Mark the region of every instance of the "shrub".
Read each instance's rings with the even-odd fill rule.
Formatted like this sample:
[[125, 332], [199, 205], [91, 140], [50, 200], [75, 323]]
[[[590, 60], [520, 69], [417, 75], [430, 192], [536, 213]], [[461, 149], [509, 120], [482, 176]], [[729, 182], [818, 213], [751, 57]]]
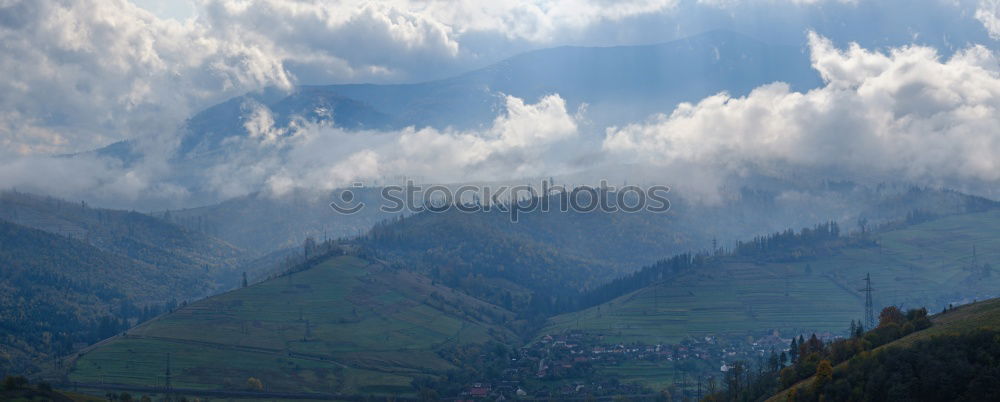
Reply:
[[22, 389], [27, 386], [28, 382], [26, 378], [22, 376], [8, 376], [4, 378], [3, 386], [4, 390], [9, 391], [17, 390]]

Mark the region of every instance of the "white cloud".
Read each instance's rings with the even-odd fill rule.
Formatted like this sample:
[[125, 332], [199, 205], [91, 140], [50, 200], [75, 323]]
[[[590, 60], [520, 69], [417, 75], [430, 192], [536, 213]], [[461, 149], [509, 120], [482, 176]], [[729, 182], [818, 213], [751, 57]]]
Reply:
[[602, 148], [619, 158], [635, 158], [648, 163], [676, 166], [722, 176], [771, 169], [817, 169], [853, 173], [855, 177], [884, 177], [955, 186], [963, 182], [997, 182], [1000, 175], [1000, 85], [1000, 68], [997, 55], [984, 47], [972, 46], [943, 61], [933, 48], [917, 46], [898, 47], [884, 53], [863, 49], [855, 44], [844, 50], [836, 49], [829, 40], [810, 33], [810, 45], [813, 64], [827, 84], [806, 93], [794, 92], [781, 82], [761, 87], [744, 97], [734, 98], [722, 93], [694, 103], [682, 104], [669, 115], [659, 115], [647, 122], [609, 129]]
[[557, 33], [562, 30], [577, 30], [602, 21], [615, 21], [634, 16], [669, 11], [678, 4], [679, 0], [555, 0], [551, 1], [525, 0], [486, 2], [471, 0], [450, 1], [446, 0], [433, 0], [426, 2], [400, 2], [410, 7], [414, 7], [453, 27], [459, 33], [474, 31], [488, 31], [501, 33], [509, 38], [523, 39], [535, 42], [546, 42], [555, 39]]
[[[565, 169], [566, 156], [552, 156], [552, 150], [560, 144], [578, 137], [577, 118], [567, 112], [564, 100], [557, 95], [549, 95], [532, 104], [526, 104], [520, 99], [508, 96], [506, 100], [506, 112], [495, 119], [491, 126], [480, 130], [464, 131], [410, 128], [393, 132], [351, 132], [327, 126], [306, 126], [284, 139], [282, 146], [288, 151], [277, 161], [263, 163], [273, 168], [245, 178], [249, 188], [266, 184], [269, 189], [279, 194], [297, 187], [329, 190], [360, 181], [368, 182], [400, 176], [418, 177], [429, 182], [460, 182], [494, 180], [509, 180], [527, 176], [542, 175]], [[226, 172], [239, 172], [243, 167], [225, 167]], [[224, 176], [232, 183], [232, 175], [228, 173]], [[252, 164], [260, 167], [259, 159]]]
[[[708, 29], [731, 26], [735, 20], [687, 18], [704, 14], [704, 7], [732, 9], [750, 20], [777, 13], [784, 4], [856, 3], [848, 0], [769, 0], [756, 9], [743, 0], [520, 0], [493, 2], [466, 0], [346, 0], [333, 2], [314, 0], [190, 0], [166, 6], [143, 0], [143, 9], [126, 0], [7, 0], [0, 3], [0, 41], [5, 57], [0, 60], [0, 111], [0, 144], [21, 154], [82, 151], [122, 139], [142, 137], [154, 133], [169, 133], [193, 112], [234, 95], [266, 86], [288, 87], [297, 83], [396, 82], [433, 78], [460, 72], [523, 50], [566, 43], [597, 42], [607, 44], [662, 41]], [[996, 19], [997, 1], [983, 0], [975, 16], [988, 25]]]
[[277, 59], [258, 48], [244, 43], [226, 42], [208, 36], [205, 28], [190, 21], [162, 20], [124, 0], [83, 0], [70, 2], [54, 1], [6, 1], [0, 8], [0, 43], [4, 49], [4, 57], [0, 59], [0, 109], [5, 111], [0, 124], [0, 139], [20, 153], [71, 152], [101, 146], [118, 139], [172, 130], [195, 109], [225, 96], [266, 85], [291, 86], [292, 80]]
[[975, 18], [980, 21], [993, 39], [1000, 40], [1000, 0], [980, 0], [979, 4], [975, 12]]
[[[138, 151], [145, 155], [141, 163], [129, 164], [92, 154], [79, 155], [72, 158], [34, 155], [16, 157], [0, 153], [0, 188], [15, 188], [70, 198], [81, 197], [103, 205], [123, 207], [139, 204], [164, 208], [190, 204], [193, 196], [199, 202], [229, 198], [263, 190], [279, 195], [295, 189], [330, 190], [360, 181], [367, 183], [403, 176], [430, 182], [453, 182], [507, 180], [572, 170], [572, 155], [555, 152], [579, 137], [578, 116], [567, 112], [565, 101], [557, 95], [548, 95], [532, 105], [510, 95], [505, 98], [505, 111], [487, 127], [476, 130], [405, 129], [396, 131], [351, 131], [320, 123], [296, 120], [286, 127], [276, 127], [274, 118], [266, 106], [251, 102], [244, 103], [244, 127], [249, 135], [234, 135], [224, 140], [225, 152], [207, 159], [171, 164], [170, 155], [159, 152], [174, 145], [143, 141]], [[184, 185], [174, 183], [178, 177], [183, 178]]]
[[[446, 1], [331, 2], [304, 0], [198, 0], [193, 19], [162, 18], [126, 0], [11, 0], [0, 2], [0, 45], [5, 51], [0, 63], [0, 111], [0, 144], [21, 154], [73, 152], [96, 148], [117, 140], [172, 132], [179, 124], [197, 110], [234, 95], [266, 86], [290, 87], [303, 78], [312, 83], [372, 81], [397, 81], [432, 76], [444, 70], [453, 71], [479, 57], [461, 46], [462, 36], [478, 32], [512, 40], [546, 42], [561, 30], [583, 28], [590, 23], [668, 9], [674, 0], [635, 0], [620, 2], [581, 0], [496, 2]], [[168, 12], [144, 3], [161, 14]]]
[[757, 3], [774, 3], [778, 4], [783, 3], [787, 3], [795, 5], [811, 5], [825, 3], [858, 4], [860, 0], [762, 0], [751, 1], [749, 0], [697, 0], [697, 3], [722, 8], [726, 8], [744, 4]]
[[[289, 87], [301, 82], [405, 81], [459, 71], [512, 52], [600, 36], [612, 44], [671, 39], [662, 35], [642, 36], [652, 26], [679, 33], [686, 16], [671, 14], [701, 6], [732, 7], [733, 13], [756, 11], [743, 0], [518, 0], [506, 2], [426, 0], [422, 1], [196, 0], [192, 18], [161, 18], [124, 0], [0, 0], [0, 94], [0, 186], [21, 185], [49, 176], [59, 195], [89, 189], [105, 198], [132, 199], [185, 195], [187, 191], [164, 179], [176, 174], [169, 162], [177, 125], [197, 110], [234, 95], [266, 86]], [[911, 45], [884, 54], [854, 46], [842, 51], [816, 36], [811, 41], [814, 65], [828, 83], [818, 90], [798, 94], [779, 84], [763, 87], [746, 97], [714, 96], [646, 122], [610, 130], [602, 148], [620, 156], [658, 162], [720, 164], [729, 172], [746, 171], [752, 165], [839, 166], [941, 180], [950, 177], [996, 180], [995, 151], [997, 58], [983, 47], [971, 47], [941, 62], [933, 49]], [[248, 150], [207, 168], [207, 185], [224, 196], [306, 183], [328, 187], [358, 178], [405, 174], [445, 180], [487, 179], [553, 173], [574, 158], [591, 158], [599, 149], [577, 135], [579, 120], [566, 112], [563, 100], [555, 95], [533, 105], [508, 97], [506, 114], [484, 129], [476, 131], [413, 129], [389, 133], [354, 133], [300, 123], [288, 129], [275, 127], [274, 118], [262, 105], [249, 105], [244, 127], [251, 136], [228, 143]], [[36, 155], [89, 150], [123, 138], [141, 138], [142, 161], [127, 166], [90, 156], [73, 161]], [[997, 0], [980, 0], [975, 16], [996, 37], [999, 30]], [[782, 4], [869, 4], [842, 0], [771, 0], [761, 10], [777, 10]], [[711, 173], [699, 172], [686, 177], [711, 182]], [[552, 149], [554, 143], [573, 146], [572, 150]], [[807, 7], [785, 7], [795, 15]]]

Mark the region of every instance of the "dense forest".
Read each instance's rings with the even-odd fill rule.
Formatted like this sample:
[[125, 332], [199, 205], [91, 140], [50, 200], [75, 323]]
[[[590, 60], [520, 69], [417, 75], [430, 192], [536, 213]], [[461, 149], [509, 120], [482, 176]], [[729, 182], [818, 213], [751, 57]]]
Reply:
[[103, 251], [139, 261], [167, 270], [182, 272], [193, 277], [200, 277], [199, 290], [204, 293], [215, 291], [217, 287], [227, 288], [237, 285], [239, 276], [238, 265], [246, 259], [239, 248], [201, 232], [187, 229], [176, 224], [140, 212], [93, 208], [84, 202], [74, 203], [50, 197], [45, 197], [13, 191], [2, 191], [0, 195], [0, 218], [24, 226], [42, 230], [86, 243]]
[[1000, 393], [1000, 331], [980, 329], [967, 333], [949, 336], [941, 336], [919, 341], [906, 348], [894, 347], [875, 353], [865, 354], [850, 360], [843, 370], [817, 370], [817, 377], [811, 385], [791, 395], [789, 399], [796, 401], [827, 401], [846, 400], [869, 401], [947, 401], [956, 400], [979, 401], [995, 400]]
[[155, 316], [177, 304], [176, 299], [184, 294], [175, 293], [178, 286], [196, 286], [153, 266], [105, 252], [79, 241], [24, 227], [0, 220], [0, 329], [4, 336], [0, 341], [0, 373], [31, 373], [35, 360], [63, 356], [79, 347], [113, 335], [138, 322]]

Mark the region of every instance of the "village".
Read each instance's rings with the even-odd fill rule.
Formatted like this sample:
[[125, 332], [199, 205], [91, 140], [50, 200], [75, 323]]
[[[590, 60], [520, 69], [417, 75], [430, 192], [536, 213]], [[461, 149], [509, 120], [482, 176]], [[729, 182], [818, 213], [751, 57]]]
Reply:
[[[772, 352], [779, 354], [788, 351], [793, 336], [784, 337], [777, 331], [755, 337], [729, 337], [707, 336], [686, 339], [678, 344], [608, 343], [599, 337], [580, 331], [568, 331], [564, 333], [544, 335], [536, 341], [519, 349], [518, 355], [512, 358], [500, 377], [469, 384], [457, 400], [484, 400], [526, 399], [556, 397], [600, 397], [624, 395], [642, 396], [656, 396], [663, 388], [653, 388], [626, 375], [618, 375], [616, 367], [652, 367], [665, 374], [660, 384], [669, 382], [668, 390], [675, 396], [697, 397], [718, 388], [724, 376], [736, 361], [744, 362], [752, 366], [763, 364]], [[829, 333], [816, 333], [817, 338], [827, 341], [840, 337]]]

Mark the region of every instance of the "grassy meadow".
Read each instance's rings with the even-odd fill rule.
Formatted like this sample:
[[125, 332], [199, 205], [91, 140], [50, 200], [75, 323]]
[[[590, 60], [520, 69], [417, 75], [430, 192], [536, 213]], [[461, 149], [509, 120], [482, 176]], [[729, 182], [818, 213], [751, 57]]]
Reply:
[[514, 336], [495, 323], [510, 318], [510, 313], [432, 283], [429, 279], [407, 272], [395, 271], [355, 257], [336, 257], [311, 269], [264, 282], [191, 304], [173, 313], [134, 328], [127, 333], [82, 353], [80, 357], [70, 361], [69, 379], [76, 382], [163, 386], [169, 356], [172, 386], [176, 388], [211, 389], [252, 389], [246, 382], [252, 377], [260, 380], [265, 391], [283, 391], [363, 394], [372, 393], [389, 394], [410, 392], [414, 376], [441, 373], [454, 367], [435, 353], [437, 348], [456, 343], [480, 343], [495, 339], [503, 341]]
[[863, 319], [864, 313], [863, 277], [871, 273], [876, 309], [893, 304], [907, 308], [925, 306], [933, 310], [951, 303], [961, 303], [996, 296], [1000, 285], [1000, 273], [991, 268], [1000, 266], [1000, 210], [980, 213], [951, 216], [872, 235], [878, 240], [879, 246], [842, 248], [831, 255], [787, 263], [757, 263], [745, 261], [729, 261], [713, 267], [687, 272], [588, 309], [551, 318], [542, 334], [577, 329], [603, 335], [612, 342], [676, 342], [689, 336], [758, 334], [776, 329], [784, 333], [823, 331], [839, 334], [846, 331], [851, 320]]

